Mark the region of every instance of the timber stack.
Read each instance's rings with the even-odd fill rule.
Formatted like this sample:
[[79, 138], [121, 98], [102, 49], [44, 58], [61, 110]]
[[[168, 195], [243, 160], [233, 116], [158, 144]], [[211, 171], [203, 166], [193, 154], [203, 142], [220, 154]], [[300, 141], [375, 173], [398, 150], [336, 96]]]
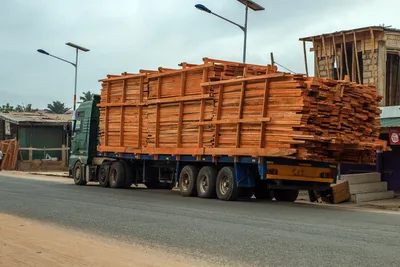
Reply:
[[264, 66], [247, 64], [204, 58], [201, 65], [182, 63], [182, 68], [177, 70], [160, 68], [156, 71], [142, 70], [137, 74], [108, 75], [102, 82], [100, 109], [100, 144], [98, 148], [100, 152], [112, 152], [160, 155], [164, 154], [180, 156], [185, 155], [279, 157], [326, 162], [373, 163], [375, 150], [385, 150], [385, 142], [379, 139], [379, 111], [378, 104], [381, 99], [373, 85], [361, 85], [345, 81], [308, 77], [304, 75], [279, 72], [275, 66]]

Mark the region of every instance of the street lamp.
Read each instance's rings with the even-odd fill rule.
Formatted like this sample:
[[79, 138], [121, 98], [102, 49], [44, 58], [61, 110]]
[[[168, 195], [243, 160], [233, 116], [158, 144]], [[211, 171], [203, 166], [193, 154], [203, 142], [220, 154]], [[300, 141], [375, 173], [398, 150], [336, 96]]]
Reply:
[[76, 58], [75, 63], [69, 61], [53, 55], [49, 53], [42, 49], [38, 49], [37, 51], [42, 54], [55, 58], [68, 63], [74, 66], [75, 68], [75, 78], [74, 95], [74, 99], [73, 110], [75, 113], [76, 107], [76, 103], [77, 85], [77, 77], [78, 59], [78, 50], [80, 50], [86, 52], [90, 51], [90, 50], [81, 46], [79, 46], [69, 42], [65, 44], [76, 49]]
[[248, 12], [248, 8], [249, 8], [255, 11], [260, 11], [265, 10], [265, 8], [251, 0], [239, 0], [237, 1], [241, 3], [246, 6], [245, 11], [245, 22], [244, 26], [241, 25], [236, 23], [213, 12], [205, 6], [201, 4], [196, 4], [195, 7], [201, 11], [214, 15], [240, 28], [244, 33], [244, 37], [243, 58], [243, 63], [247, 62], [246, 61], [246, 57], [247, 37], [247, 28]]

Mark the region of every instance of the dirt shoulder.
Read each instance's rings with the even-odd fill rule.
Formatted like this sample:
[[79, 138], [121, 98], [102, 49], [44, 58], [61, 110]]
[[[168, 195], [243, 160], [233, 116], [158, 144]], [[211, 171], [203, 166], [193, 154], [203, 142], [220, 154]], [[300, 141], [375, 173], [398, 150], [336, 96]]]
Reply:
[[72, 230], [61, 228], [43, 223], [4, 214], [0, 214], [0, 266], [14, 267], [27, 266], [55, 267], [60, 266], [71, 267], [75, 266], [96, 267], [104, 266], [105, 267], [112, 266], [116, 267], [123, 266], [148, 267], [159, 266], [167, 267], [202, 266], [217, 266], [209, 263], [204, 263], [189, 259], [184, 256], [172, 255], [166, 252], [133, 244], [128, 244], [87, 234]]

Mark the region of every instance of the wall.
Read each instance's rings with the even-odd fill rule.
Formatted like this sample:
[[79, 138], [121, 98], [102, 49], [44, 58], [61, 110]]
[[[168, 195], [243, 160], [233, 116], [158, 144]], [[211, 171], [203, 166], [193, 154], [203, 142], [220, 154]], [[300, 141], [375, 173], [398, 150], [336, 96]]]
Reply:
[[386, 42], [386, 46], [388, 50], [400, 50], [400, 33], [386, 33], [385, 36]]
[[[317, 56], [316, 62], [318, 70], [315, 75], [321, 77], [325, 78], [344, 79], [344, 75], [349, 75], [351, 81], [358, 82], [365, 84], [376, 84], [378, 76], [379, 48], [380, 41], [384, 39], [384, 35], [380, 33], [374, 32], [374, 43], [370, 32], [356, 33], [356, 35], [354, 39], [354, 34], [345, 34], [346, 52], [344, 43], [343, 35], [335, 35], [335, 42], [333, 42], [333, 37], [324, 37], [324, 41], [320, 40], [315, 42], [314, 50]], [[358, 79], [358, 69], [356, 60], [353, 57], [353, 51], [357, 53], [359, 64], [361, 80]], [[336, 66], [334, 66], [335, 56], [335, 47], [336, 49]], [[355, 39], [356, 41], [356, 50], [354, 44]], [[338, 67], [339, 72], [335, 71]]]
[[[18, 140], [20, 144], [20, 147], [25, 148], [31, 147], [34, 148], [61, 148], [64, 143], [65, 145], [65, 134], [63, 126], [23, 126], [21, 125], [18, 130]], [[39, 160], [45, 158], [45, 152], [43, 151], [33, 151], [32, 154], [34, 160]], [[61, 151], [46, 151], [51, 157], [56, 157], [60, 160], [62, 156]], [[21, 151], [24, 161], [29, 159], [29, 151]]]

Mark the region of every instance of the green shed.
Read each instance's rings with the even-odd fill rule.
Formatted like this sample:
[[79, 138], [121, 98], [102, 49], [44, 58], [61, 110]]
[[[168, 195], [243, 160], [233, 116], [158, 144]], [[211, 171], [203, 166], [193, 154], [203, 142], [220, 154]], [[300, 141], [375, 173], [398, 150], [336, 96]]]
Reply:
[[32, 113], [22, 112], [11, 112], [9, 113], [0, 113], [0, 140], [17, 139], [19, 143], [21, 155], [23, 160], [43, 160], [47, 158], [57, 158], [57, 160], [61, 160], [63, 151], [60, 149], [63, 147], [69, 147], [70, 140], [67, 129], [68, 129], [72, 122], [72, 116], [69, 114], [55, 114], [43, 112], [36, 112]]

